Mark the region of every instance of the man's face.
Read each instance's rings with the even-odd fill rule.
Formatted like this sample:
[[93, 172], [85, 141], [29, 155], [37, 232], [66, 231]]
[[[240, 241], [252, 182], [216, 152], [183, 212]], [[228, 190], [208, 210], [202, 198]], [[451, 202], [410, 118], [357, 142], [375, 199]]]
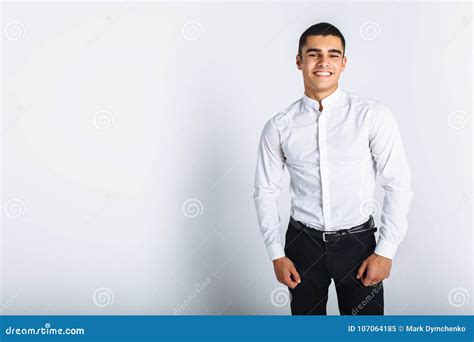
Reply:
[[302, 71], [305, 88], [307, 90], [319, 92], [337, 88], [338, 81], [341, 73], [345, 68], [346, 64], [346, 56], [343, 57], [343, 51], [341, 39], [336, 36], [318, 36], [308, 36], [306, 42], [302, 49], [302, 61], [298, 54], [296, 62], [298, 69]]

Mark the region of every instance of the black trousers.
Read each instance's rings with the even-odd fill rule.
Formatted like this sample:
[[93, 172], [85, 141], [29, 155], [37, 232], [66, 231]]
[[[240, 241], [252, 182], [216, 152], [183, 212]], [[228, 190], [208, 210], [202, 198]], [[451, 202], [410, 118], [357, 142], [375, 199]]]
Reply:
[[357, 272], [362, 262], [373, 253], [376, 243], [375, 234], [371, 233], [360, 237], [343, 240], [336, 242], [324, 242], [316, 237], [309, 235], [293, 226], [291, 220], [286, 233], [285, 254], [294, 264], [301, 278], [301, 283], [294, 289], [289, 288], [291, 301], [291, 315], [327, 315], [326, 307], [328, 296], [328, 289], [332, 279], [334, 279], [337, 296], [339, 311], [341, 315], [384, 315], [383, 282], [367, 287], [362, 284], [361, 280], [356, 278]]

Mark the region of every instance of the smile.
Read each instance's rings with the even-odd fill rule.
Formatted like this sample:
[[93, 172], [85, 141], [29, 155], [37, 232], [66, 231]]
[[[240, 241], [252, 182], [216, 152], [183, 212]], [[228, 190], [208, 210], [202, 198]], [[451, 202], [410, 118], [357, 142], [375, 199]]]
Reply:
[[334, 73], [330, 72], [316, 71], [318, 72], [314, 72], [314, 74], [318, 77], [329, 77]]

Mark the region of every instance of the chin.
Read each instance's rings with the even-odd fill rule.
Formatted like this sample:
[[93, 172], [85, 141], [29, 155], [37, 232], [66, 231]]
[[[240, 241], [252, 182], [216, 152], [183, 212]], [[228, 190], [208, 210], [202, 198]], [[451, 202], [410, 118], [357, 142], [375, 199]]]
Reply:
[[337, 83], [330, 83], [332, 84], [326, 83], [321, 83], [315, 84], [317, 83], [312, 83], [311, 88], [316, 91], [322, 91], [330, 89], [334, 87]]

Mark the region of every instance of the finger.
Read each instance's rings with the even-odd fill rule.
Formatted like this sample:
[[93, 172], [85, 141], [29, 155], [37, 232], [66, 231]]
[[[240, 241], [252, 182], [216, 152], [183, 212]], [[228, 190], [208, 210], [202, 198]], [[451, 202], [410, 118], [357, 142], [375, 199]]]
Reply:
[[292, 280], [290, 274], [291, 276], [291, 273], [287, 273], [289, 274], [286, 274], [284, 280], [286, 285], [293, 289], [298, 285], [298, 283]]
[[374, 268], [372, 268], [368, 265], [367, 264], [365, 271], [365, 272], [362, 276], [362, 281], [365, 286], [370, 286], [371, 283], [372, 285], [377, 277], [376, 271], [375, 273], [373, 269]]
[[379, 278], [373, 278], [371, 282], [370, 286], [374, 286], [378, 284], [383, 280]]
[[362, 284], [365, 286], [369, 286], [373, 283], [373, 279], [369, 278], [370, 277], [366, 277], [362, 280]]
[[295, 267], [291, 267], [290, 270], [291, 275], [292, 275], [294, 280], [298, 283], [301, 283], [301, 278]]
[[367, 263], [364, 261], [359, 268], [357, 274], [357, 279], [360, 279], [364, 273], [367, 267]]

